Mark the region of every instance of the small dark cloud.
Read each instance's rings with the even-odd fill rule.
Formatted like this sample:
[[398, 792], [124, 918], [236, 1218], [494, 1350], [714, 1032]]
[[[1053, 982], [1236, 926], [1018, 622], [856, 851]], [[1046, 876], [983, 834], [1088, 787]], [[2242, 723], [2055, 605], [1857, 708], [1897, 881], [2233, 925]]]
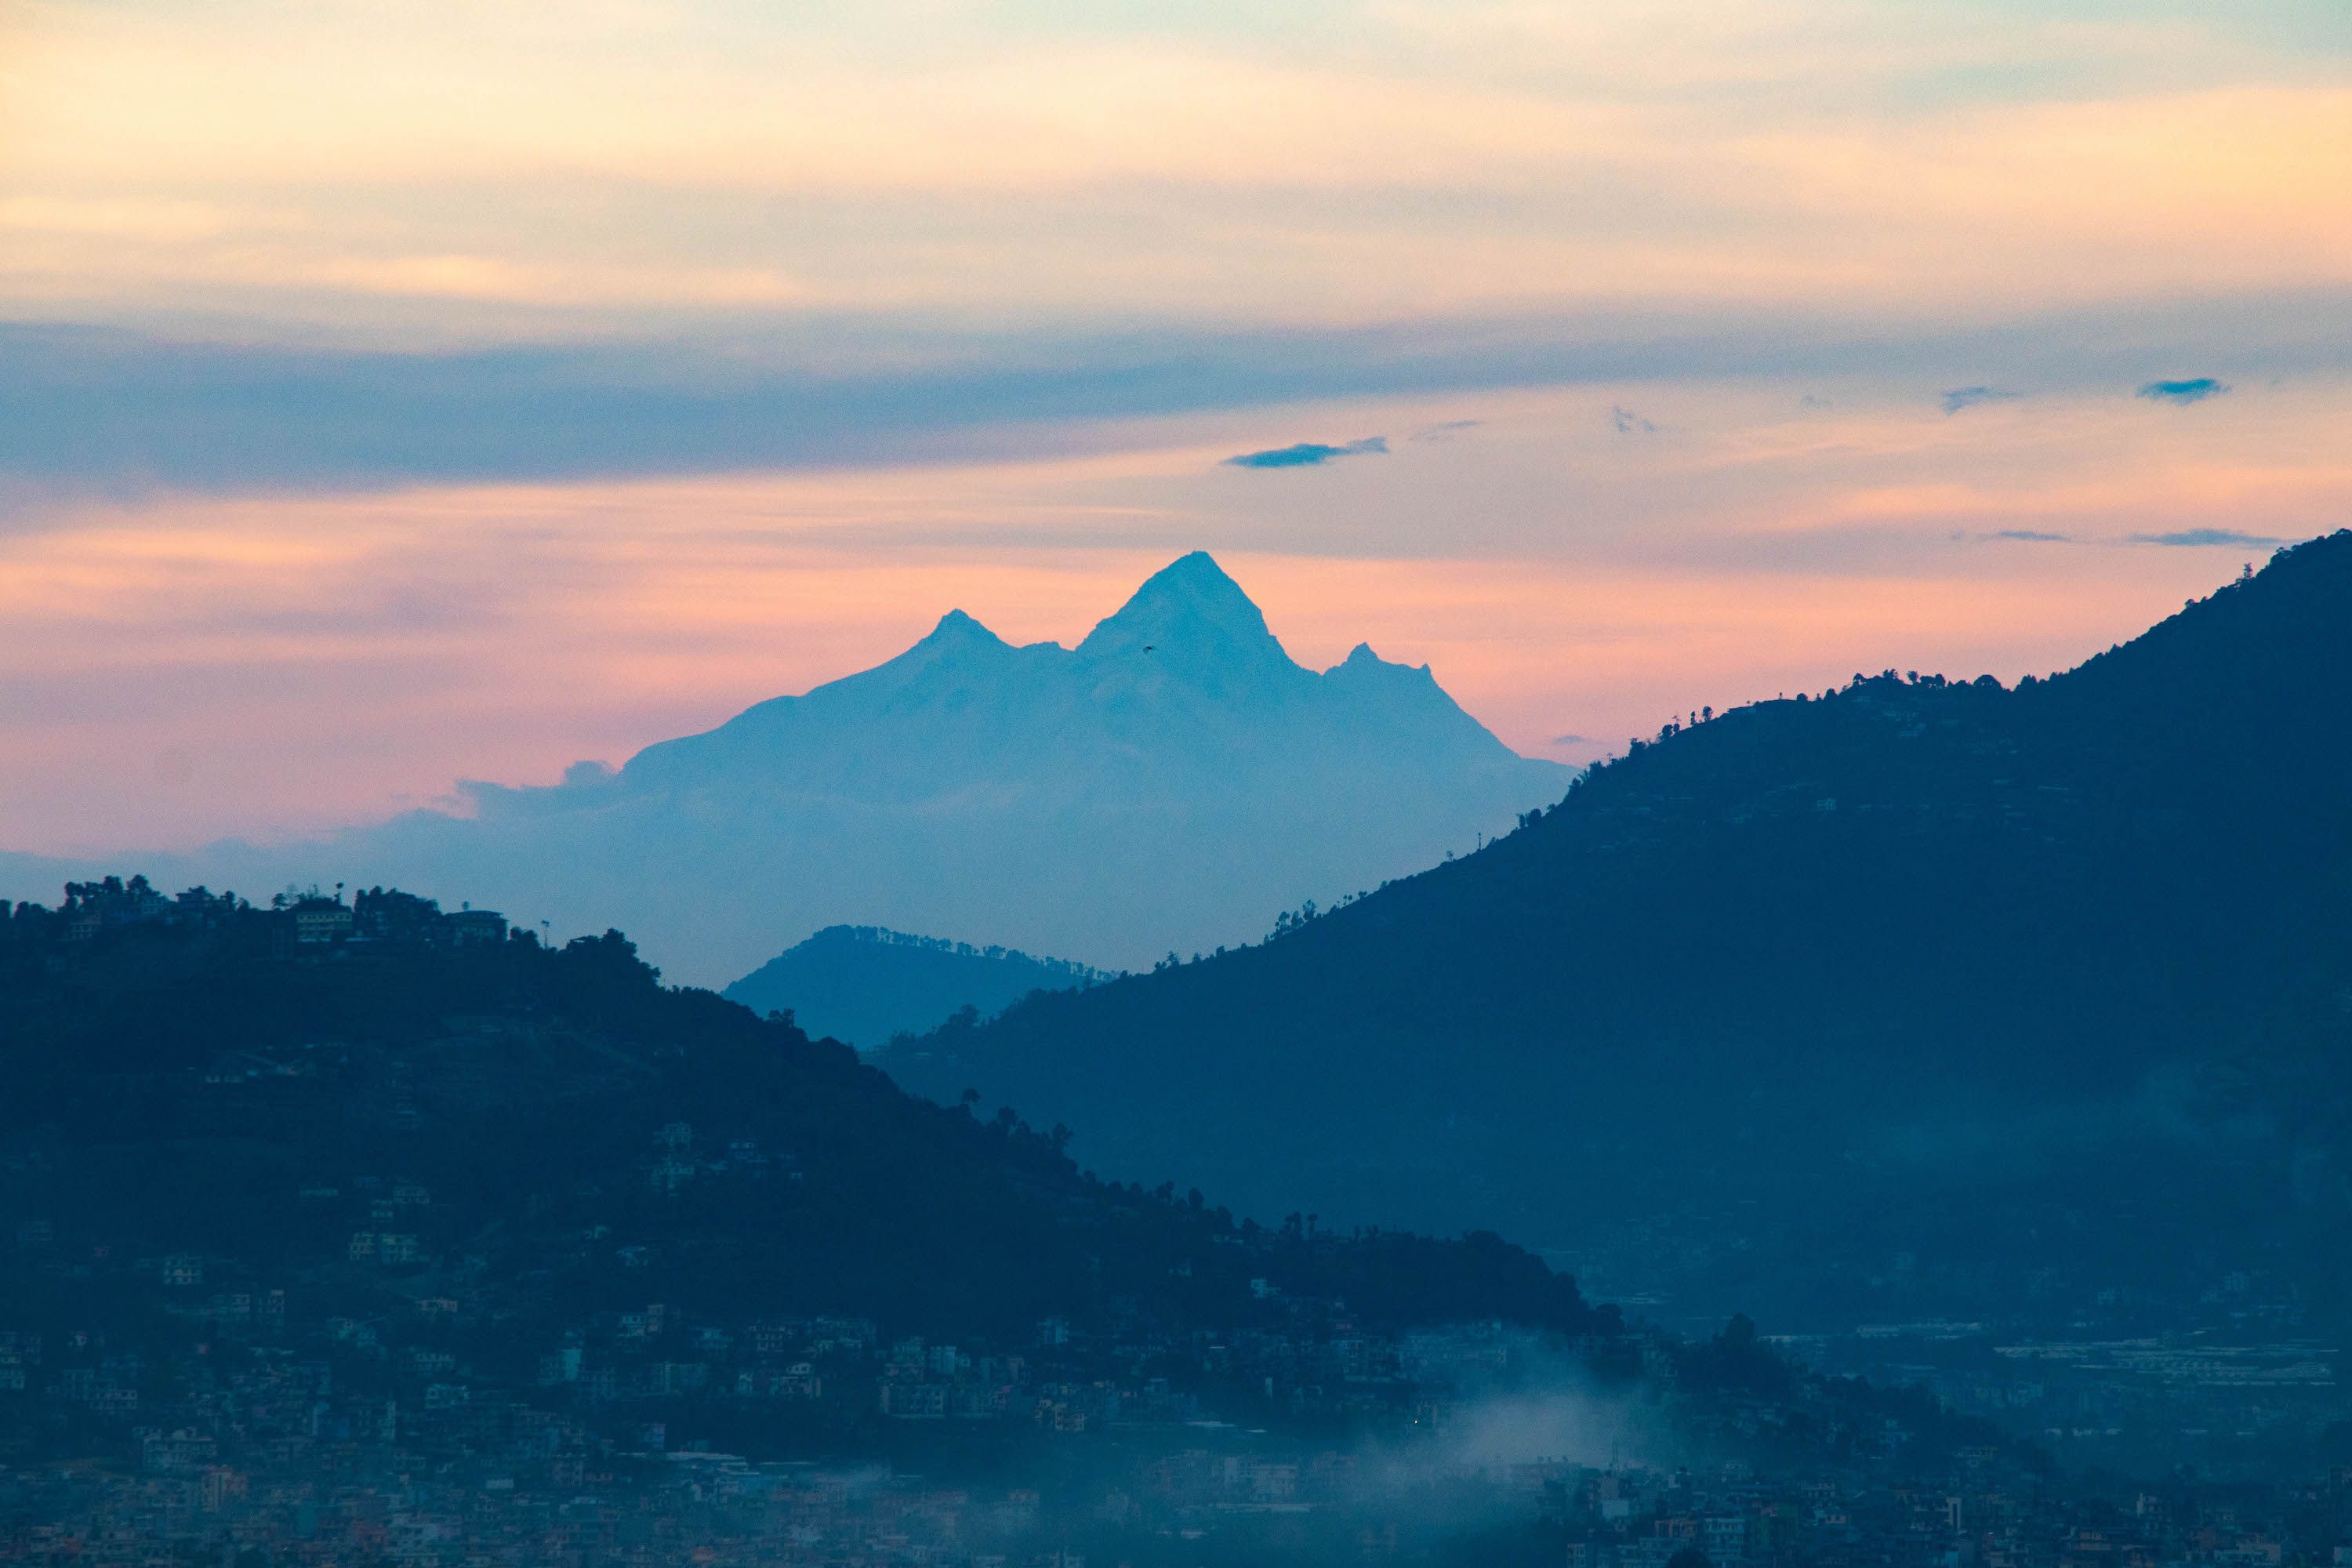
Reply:
[[1798, 406], [1802, 409], [1814, 410], [1827, 409], [1834, 406], [1832, 401], [1812, 394], [1805, 394], [1799, 400]]
[[1981, 536], [1990, 541], [2040, 542], [2072, 542], [2071, 537], [2065, 534], [2029, 530], [2017, 529], [1999, 531]]
[[1270, 469], [1320, 465], [1333, 459], [1349, 456], [1384, 454], [1390, 449], [1385, 437], [1373, 437], [1337, 446], [1312, 442], [1234, 456], [1224, 460], [1225, 465], [1249, 468]]
[[1446, 440], [1463, 432], [1482, 426], [1486, 422], [1479, 419], [1463, 419], [1435, 424], [1414, 431], [1409, 438], [1420, 442], [1432, 442]]
[[2131, 536], [2131, 542], [2179, 547], [2229, 546], [2233, 547], [2274, 547], [2289, 542], [2280, 538], [2253, 535], [2232, 530], [2201, 528], [2158, 534], [2137, 534]]
[[2160, 380], [2143, 384], [2136, 394], [2139, 398], [2181, 405], [2190, 405], [2226, 394], [2232, 389], [2210, 375], [2179, 380]]
[[1659, 426], [1648, 418], [1622, 405], [1612, 406], [1612, 414], [1615, 428], [1620, 434], [1651, 434], [1658, 432]]
[[1555, 746], [1579, 746], [1591, 743], [1589, 738], [1575, 732], [1552, 736], [1550, 743]]
[[1954, 415], [1967, 408], [1988, 403], [2015, 400], [2022, 395], [2018, 392], [1985, 385], [1947, 390], [1939, 395], [1940, 405], [1947, 416]]

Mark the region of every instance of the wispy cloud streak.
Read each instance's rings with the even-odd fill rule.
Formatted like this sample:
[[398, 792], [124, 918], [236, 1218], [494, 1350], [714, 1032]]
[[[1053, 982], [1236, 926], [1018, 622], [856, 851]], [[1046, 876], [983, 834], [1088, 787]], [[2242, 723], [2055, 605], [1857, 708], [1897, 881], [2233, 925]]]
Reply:
[[2284, 544], [2289, 541], [2278, 537], [2256, 535], [2235, 530], [2214, 528], [2197, 528], [2160, 533], [2143, 533], [2131, 536], [2131, 542], [2165, 546], [2193, 548], [2210, 547], [2267, 548]]
[[1956, 415], [1966, 409], [1985, 404], [2015, 400], [2022, 395], [2019, 393], [1985, 385], [1978, 385], [1945, 391], [1939, 398], [1940, 406], [1947, 416]]
[[2232, 389], [2214, 377], [2204, 376], [2186, 379], [2153, 381], [2143, 384], [2136, 394], [2139, 398], [2184, 405], [2196, 404], [2228, 393]]
[[1389, 447], [1385, 437], [1370, 437], [1338, 445], [1307, 442], [1238, 455], [1224, 459], [1226, 466], [1259, 469], [1276, 469], [1319, 466], [1335, 459], [1348, 457], [1387, 454]]

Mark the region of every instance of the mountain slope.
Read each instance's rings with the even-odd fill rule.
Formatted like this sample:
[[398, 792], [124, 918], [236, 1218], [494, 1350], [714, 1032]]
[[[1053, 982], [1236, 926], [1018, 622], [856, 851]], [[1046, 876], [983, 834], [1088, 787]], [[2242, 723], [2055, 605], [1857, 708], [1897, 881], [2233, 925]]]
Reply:
[[[1514, 754], [1418, 669], [1381, 662], [1367, 647], [1319, 675], [1292, 661], [1247, 597], [1206, 554], [1193, 553], [1160, 571], [1074, 650], [1049, 644], [1013, 648], [959, 611], [898, 658], [806, 693], [760, 703], [711, 731], [649, 746], [616, 773], [583, 763], [552, 788], [471, 785], [471, 817], [419, 812], [321, 844], [272, 851], [225, 845], [191, 859], [147, 858], [172, 879], [255, 890], [314, 880], [464, 887], [480, 902], [572, 931], [626, 921], [651, 954], [685, 979], [724, 984], [809, 931], [839, 922], [933, 931], [1122, 968], [1255, 936], [1280, 909], [1370, 886], [1469, 845], [1565, 789], [1569, 770]], [[16, 891], [36, 898], [75, 871], [53, 868]]]
[[722, 995], [760, 1014], [787, 1010], [803, 1029], [866, 1048], [879, 1047], [899, 1033], [929, 1029], [966, 1007], [989, 1016], [1033, 991], [1086, 986], [1109, 977], [1087, 966], [1017, 952], [868, 928], [836, 926], [819, 931], [724, 989]]
[[990, 1026], [950, 1029], [890, 1054], [893, 1073], [937, 1095], [972, 1086], [1088, 1128], [1087, 1158], [1109, 1170], [1184, 1154], [1252, 1204], [1281, 1192], [1341, 1215], [1384, 1210], [1423, 1225], [1499, 1225], [1536, 1244], [1590, 1249], [1618, 1222], [1690, 1228], [1690, 1258], [1659, 1268], [1696, 1290], [1813, 1301], [1835, 1266], [1881, 1277], [1894, 1257], [1928, 1258], [1956, 1301], [2005, 1289], [1969, 1271], [2010, 1245], [2018, 1277], [2047, 1264], [2185, 1289], [2214, 1244], [2328, 1275], [2314, 1235], [2339, 1236], [2352, 1206], [2352, 532], [2315, 541], [2072, 673], [2017, 688], [1879, 676], [1827, 697], [1754, 705], [1639, 747], [1511, 837], [1239, 953], [1017, 1006]]
[[[1399, 1323], [1492, 1316], [1575, 1331], [1604, 1327], [1566, 1279], [1491, 1237], [1467, 1243], [1262, 1234], [1193, 1199], [1102, 1184], [1063, 1155], [1066, 1133], [1034, 1131], [1007, 1109], [990, 1120], [917, 1100], [843, 1047], [703, 992], [666, 988], [616, 931], [548, 951], [528, 933], [480, 947], [432, 939], [429, 908], [393, 935], [313, 944], [290, 940], [292, 916], [202, 897], [143, 904], [141, 885], [0, 920], [0, 1210], [10, 1235], [127, 1273], [171, 1252], [283, 1286], [314, 1310], [457, 1280], [503, 1319], [530, 1322], [658, 1300], [704, 1321], [767, 1314], [857, 1313], [897, 1331], [1029, 1334], [1049, 1314], [1089, 1329], [1138, 1308], [1205, 1324], [1248, 1315], [1255, 1276], [1306, 1293], [1345, 1294], [1364, 1315]], [[405, 1237], [410, 1258], [382, 1258], [383, 1231]]]

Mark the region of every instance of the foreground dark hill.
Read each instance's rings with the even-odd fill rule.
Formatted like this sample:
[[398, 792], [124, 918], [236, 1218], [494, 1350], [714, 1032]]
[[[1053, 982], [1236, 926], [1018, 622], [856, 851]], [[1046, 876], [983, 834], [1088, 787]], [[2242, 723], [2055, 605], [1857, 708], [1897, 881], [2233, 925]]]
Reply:
[[953, 1027], [893, 1053], [892, 1071], [935, 1094], [973, 1087], [1087, 1129], [1086, 1159], [1122, 1172], [1182, 1158], [1229, 1194], [1440, 1225], [1496, 1224], [1533, 1244], [1648, 1253], [1655, 1279], [1822, 1313], [2000, 1307], [2033, 1280], [2196, 1297], [2233, 1268], [2292, 1271], [2299, 1288], [2339, 1292], [2352, 1096], [2352, 532], [2312, 542], [2073, 672], [2011, 689], [1885, 673], [1827, 695], [1747, 707], [1637, 746], [1502, 841], [1237, 952], [1068, 995], [1034, 997], [982, 1028]]
[[59, 910], [10, 908], [0, 929], [0, 1506], [15, 1558], [47, 1563], [381, 1564], [1006, 1563], [1294, 1563], [1562, 1562], [1571, 1453], [1615, 1468], [1630, 1445], [1694, 1517], [1686, 1465], [1705, 1465], [1749, 1500], [1949, 1494], [1951, 1488], [2040, 1489], [2042, 1459], [1919, 1393], [1805, 1373], [1739, 1319], [1695, 1342], [1628, 1327], [1535, 1258], [1496, 1238], [1333, 1232], [1303, 1214], [1262, 1230], [1173, 1187], [1110, 1186], [1072, 1167], [1061, 1134], [915, 1100], [844, 1048], [704, 993], [665, 989], [615, 932], [550, 952], [479, 910], [451, 915], [394, 892], [260, 911], [207, 893], [164, 898], [137, 879], [74, 887]]
[[818, 931], [725, 988], [721, 994], [759, 1013], [790, 1011], [803, 1028], [867, 1049], [881, 1047], [898, 1034], [927, 1030], [967, 1008], [989, 1016], [1034, 991], [1081, 988], [1109, 977], [1089, 967], [1001, 948], [987, 948], [871, 927], [835, 926]]
[[[62, 906], [0, 914], [0, 1470], [23, 1520], [72, 1513], [52, 1488], [71, 1474], [109, 1489], [125, 1529], [155, 1529], [142, 1495], [210, 1475], [217, 1505], [374, 1485], [409, 1498], [414, 1476], [455, 1477], [472, 1528], [543, 1551], [549, 1510], [661, 1492], [669, 1480], [767, 1488], [795, 1478], [754, 1462], [885, 1459], [1067, 1496], [1086, 1513], [1116, 1468], [1216, 1447], [1240, 1462], [1266, 1441], [1412, 1444], [1432, 1465], [1486, 1429], [1485, 1409], [1596, 1420], [1665, 1452], [1766, 1460], [1805, 1473], [1979, 1464], [1993, 1434], [1916, 1393], [1805, 1374], [1739, 1321], [1690, 1342], [1629, 1327], [1531, 1255], [1489, 1234], [1443, 1241], [1393, 1230], [1335, 1231], [1307, 1214], [1262, 1228], [1191, 1192], [1103, 1183], [1066, 1158], [1066, 1131], [915, 1100], [844, 1047], [703, 992], [666, 988], [616, 931], [551, 951], [491, 917], [381, 890], [264, 910], [199, 889], [168, 899], [139, 879], [70, 886]], [[372, 1515], [356, 1505], [281, 1526], [367, 1537]]]
[[58, 910], [17, 906], [0, 931], [0, 1220], [47, 1254], [153, 1269], [176, 1256], [226, 1281], [287, 1286], [310, 1305], [393, 1300], [462, 1280], [519, 1322], [654, 1301], [713, 1321], [760, 1314], [857, 1313], [896, 1331], [1023, 1334], [1049, 1315], [1084, 1331], [1140, 1310], [1174, 1322], [1230, 1323], [1248, 1315], [1257, 1278], [1298, 1293], [1344, 1299], [1370, 1321], [1496, 1318], [1579, 1332], [1598, 1323], [1569, 1280], [1499, 1241], [1433, 1242], [1402, 1235], [1315, 1238], [1240, 1226], [1194, 1195], [1105, 1184], [1064, 1156], [1067, 1133], [915, 1100], [842, 1046], [701, 991], [666, 988], [617, 931], [547, 951], [528, 932], [482, 942], [425, 901], [393, 892], [266, 911], [199, 892], [165, 900], [141, 881], [80, 886]]

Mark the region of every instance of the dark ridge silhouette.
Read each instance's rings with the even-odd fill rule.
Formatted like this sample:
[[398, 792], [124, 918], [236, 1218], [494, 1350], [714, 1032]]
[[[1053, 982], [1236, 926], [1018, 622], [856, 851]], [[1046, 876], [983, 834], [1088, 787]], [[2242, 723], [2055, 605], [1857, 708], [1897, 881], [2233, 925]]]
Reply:
[[722, 994], [760, 1013], [788, 1011], [802, 1027], [869, 1050], [898, 1035], [929, 1029], [968, 1009], [974, 1022], [1035, 991], [1082, 988], [1112, 977], [1089, 966], [1010, 950], [914, 935], [881, 928], [842, 925], [822, 930], [725, 988]]
[[199, 889], [168, 899], [139, 878], [73, 885], [58, 909], [18, 904], [0, 924], [0, 1218], [39, 1221], [47, 1246], [110, 1257], [166, 1252], [230, 1259], [240, 1271], [312, 1271], [350, 1290], [374, 1275], [338, 1268], [350, 1215], [304, 1199], [305, 1189], [352, 1194], [388, 1172], [432, 1194], [417, 1261], [448, 1269], [461, 1252], [525, 1314], [645, 1300], [651, 1261], [662, 1300], [689, 1314], [856, 1312], [898, 1330], [1024, 1333], [1047, 1315], [1087, 1328], [1142, 1303], [1181, 1322], [1246, 1317], [1255, 1278], [1303, 1296], [1342, 1297], [1369, 1321], [1435, 1323], [1486, 1317], [1576, 1334], [1614, 1331], [1614, 1314], [1588, 1308], [1572, 1281], [1492, 1236], [1448, 1242], [1393, 1232], [1351, 1237], [1244, 1225], [1194, 1194], [1107, 1184], [1071, 1163], [1067, 1130], [1034, 1131], [1011, 1109], [941, 1108], [904, 1093], [847, 1047], [704, 991], [667, 987], [618, 931], [547, 949], [529, 931], [484, 931], [499, 917], [382, 889], [282, 899], [270, 910]]
[[930, 1093], [972, 1085], [1086, 1130], [1087, 1161], [1119, 1173], [1180, 1159], [1246, 1206], [1312, 1201], [1328, 1215], [1384, 1215], [1424, 1226], [1494, 1226], [1533, 1245], [1586, 1250], [1631, 1228], [1662, 1237], [1652, 1276], [1693, 1303], [1731, 1300], [1866, 1321], [1890, 1310], [1899, 1254], [1906, 1309], [2014, 1305], [2036, 1269], [2189, 1292], [2217, 1257], [2273, 1268], [2341, 1307], [2352, 1155], [2352, 531], [2282, 551], [2269, 565], [2067, 674], [2018, 685], [1887, 673], [1664, 729], [1499, 842], [1334, 910], [1285, 919], [1274, 941], [1072, 994], [1031, 997], [989, 1026], [953, 1025], [888, 1053], [891, 1071]]

